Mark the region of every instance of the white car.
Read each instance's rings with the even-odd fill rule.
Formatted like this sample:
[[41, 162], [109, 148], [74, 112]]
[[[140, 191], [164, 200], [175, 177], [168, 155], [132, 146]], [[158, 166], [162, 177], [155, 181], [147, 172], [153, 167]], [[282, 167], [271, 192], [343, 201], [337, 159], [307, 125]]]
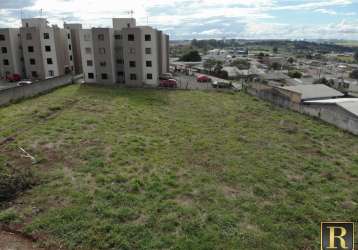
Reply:
[[17, 84], [17, 86], [22, 86], [31, 85], [32, 83], [32, 81], [26, 80], [21, 80], [23, 81], [19, 81]]

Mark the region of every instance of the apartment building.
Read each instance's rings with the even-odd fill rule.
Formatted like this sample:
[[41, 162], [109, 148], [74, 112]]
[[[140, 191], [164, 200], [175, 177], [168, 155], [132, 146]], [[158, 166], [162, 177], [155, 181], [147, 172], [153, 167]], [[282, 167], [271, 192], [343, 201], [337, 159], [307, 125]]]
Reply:
[[74, 23], [70, 24], [64, 23], [64, 28], [68, 30], [70, 30], [71, 35], [72, 49], [73, 57], [74, 61], [74, 65], [75, 73], [77, 74], [81, 74], [83, 71], [82, 64], [82, 60], [80, 44], [80, 32], [82, 29], [82, 24]]
[[[162, 32], [147, 26], [136, 26], [136, 21], [132, 18], [113, 18], [113, 28], [93, 28], [90, 30], [82, 31], [80, 35], [80, 41], [81, 53], [88, 51], [92, 48], [93, 57], [87, 53], [82, 55], [82, 64], [85, 75], [85, 81], [106, 84], [125, 84], [130, 86], [155, 85], [159, 84], [159, 75], [169, 71], [169, 60], [168, 56], [169, 44], [169, 37]], [[94, 60], [94, 64], [87, 63], [88, 60]], [[85, 36], [88, 40], [90, 36], [91, 41], [85, 41]], [[88, 78], [94, 76], [95, 80]]]
[[72, 72], [74, 70], [71, 35], [70, 31], [65, 29], [61, 29], [57, 26], [49, 27], [46, 19], [43, 18], [22, 19], [22, 26], [20, 29], [21, 45], [22, 43], [24, 63], [26, 71], [26, 78], [33, 79], [45, 79], [61, 75]]
[[25, 70], [23, 64], [22, 49], [20, 38], [20, 30], [15, 28], [5, 28], [0, 30], [0, 79], [4, 79], [8, 76], [15, 74], [19, 74], [22, 78], [25, 74]]

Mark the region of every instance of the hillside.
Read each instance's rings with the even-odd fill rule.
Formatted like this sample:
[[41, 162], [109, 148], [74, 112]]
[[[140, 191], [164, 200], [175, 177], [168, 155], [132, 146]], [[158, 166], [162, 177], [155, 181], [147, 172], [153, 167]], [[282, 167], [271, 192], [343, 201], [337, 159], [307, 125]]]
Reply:
[[[43, 245], [73, 249], [319, 249], [320, 222], [326, 220], [355, 221], [358, 213], [358, 138], [317, 120], [273, 106], [242, 93], [237, 94], [199, 91], [167, 91], [119, 89], [74, 85], [60, 89], [48, 94], [0, 109], [0, 187], [9, 190], [9, 195], [2, 194], [0, 222], [41, 239]], [[19, 146], [35, 158], [36, 164], [24, 156]], [[21, 191], [14, 198], [14, 190]]]

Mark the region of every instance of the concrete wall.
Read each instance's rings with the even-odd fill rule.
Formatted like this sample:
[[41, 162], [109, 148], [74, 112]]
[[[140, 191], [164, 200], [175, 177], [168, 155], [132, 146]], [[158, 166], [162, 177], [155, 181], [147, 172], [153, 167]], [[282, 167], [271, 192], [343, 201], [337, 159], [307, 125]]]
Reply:
[[358, 117], [344, 109], [340, 107], [335, 104], [302, 104], [300, 107], [300, 112], [314, 117], [317, 117], [323, 120], [340, 128], [348, 131], [354, 134], [358, 135]]
[[57, 77], [41, 81], [36, 82], [30, 85], [24, 86], [20, 86], [12, 88], [6, 89], [0, 91], [0, 106], [8, 104], [12, 102], [20, 100], [26, 98], [35, 96], [39, 94], [44, 93], [56, 88], [70, 84], [74, 81], [82, 77], [82, 75], [75, 76], [69, 75], [64, 75], [66, 76]]
[[[86, 83], [95, 83], [96, 81], [96, 71], [95, 67], [93, 46], [92, 31], [91, 29], [82, 29], [84, 30], [80, 30], [80, 39], [81, 57], [83, 72], [84, 79]], [[92, 66], [87, 64], [87, 61], [92, 62]], [[93, 78], [90, 78], [89, 75], [93, 75]]]
[[296, 111], [310, 116], [319, 118], [324, 121], [354, 134], [358, 135], [358, 117], [333, 103], [334, 104], [304, 104], [300, 102], [301, 98], [301, 95], [294, 92], [288, 91], [270, 86], [258, 83], [251, 83], [247, 90], [249, 94], [259, 97], [259, 98], [270, 102], [276, 105]]

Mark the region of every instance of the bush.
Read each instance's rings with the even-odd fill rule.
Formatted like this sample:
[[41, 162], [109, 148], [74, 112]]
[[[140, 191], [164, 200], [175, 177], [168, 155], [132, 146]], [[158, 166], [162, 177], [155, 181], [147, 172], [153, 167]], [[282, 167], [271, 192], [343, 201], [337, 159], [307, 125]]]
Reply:
[[13, 209], [6, 209], [8, 210], [1, 211], [0, 214], [0, 223], [9, 224], [14, 221], [18, 220], [18, 215], [16, 213]]
[[288, 76], [290, 76], [292, 78], [301, 78], [302, 77], [302, 73], [298, 71], [290, 71], [289, 73], [288, 71]]
[[9, 164], [4, 164], [0, 162], [0, 176], [0, 202], [6, 201], [10, 200], [14, 198], [21, 192], [22, 192], [36, 184], [36, 180], [32, 173], [31, 169], [27, 168], [16, 168]]

